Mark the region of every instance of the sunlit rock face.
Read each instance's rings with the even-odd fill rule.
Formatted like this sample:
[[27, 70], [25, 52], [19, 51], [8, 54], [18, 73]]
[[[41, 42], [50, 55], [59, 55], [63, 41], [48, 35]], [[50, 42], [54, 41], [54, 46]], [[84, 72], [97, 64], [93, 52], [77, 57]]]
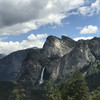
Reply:
[[[54, 36], [49, 36], [46, 41], [43, 47], [43, 51], [42, 51], [44, 55], [48, 56], [49, 57], [56, 55], [57, 56], [62, 57], [64, 55], [69, 53], [75, 45], [76, 42], [73, 40], [65, 36], [61, 36], [63, 37], [61, 39]], [[68, 45], [72, 42], [73, 42], [73, 45], [72, 46]]]

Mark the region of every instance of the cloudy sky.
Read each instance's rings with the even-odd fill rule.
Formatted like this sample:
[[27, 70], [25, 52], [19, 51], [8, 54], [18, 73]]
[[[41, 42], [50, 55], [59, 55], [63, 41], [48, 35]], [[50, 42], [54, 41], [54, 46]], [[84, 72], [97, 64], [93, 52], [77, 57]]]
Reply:
[[61, 35], [65, 35], [76, 40], [81, 39], [90, 39], [94, 37], [94, 36], [99, 37], [100, 35], [100, 0], [0, 0], [0, 53], [8, 54], [12, 52], [17, 50], [24, 49], [32, 47], [37, 47], [41, 48], [43, 45], [47, 36], [52, 35], [54, 35], [58, 37], [61, 37]]

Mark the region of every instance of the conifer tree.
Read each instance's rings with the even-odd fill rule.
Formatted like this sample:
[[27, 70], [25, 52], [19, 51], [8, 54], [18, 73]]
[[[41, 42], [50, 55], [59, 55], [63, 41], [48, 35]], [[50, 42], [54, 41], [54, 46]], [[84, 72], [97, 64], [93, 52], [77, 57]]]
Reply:
[[46, 84], [45, 89], [44, 100], [62, 100], [61, 95], [61, 94], [58, 88], [50, 82], [46, 82], [48, 83]]
[[62, 98], [63, 96], [63, 100], [68, 100], [69, 97], [69, 100], [72, 100], [70, 99], [75, 100], [90, 100], [90, 97], [89, 90], [86, 84], [85, 80], [83, 76], [79, 70], [76, 70], [71, 78], [71, 79], [68, 80], [64, 87], [62, 91], [62, 96], [63, 94]]
[[100, 100], [100, 87], [99, 88], [98, 87], [96, 91], [95, 89], [92, 93], [92, 100]]
[[8, 100], [26, 100], [25, 90], [22, 88], [15, 88], [15, 89], [11, 91], [13, 92], [11, 92]]

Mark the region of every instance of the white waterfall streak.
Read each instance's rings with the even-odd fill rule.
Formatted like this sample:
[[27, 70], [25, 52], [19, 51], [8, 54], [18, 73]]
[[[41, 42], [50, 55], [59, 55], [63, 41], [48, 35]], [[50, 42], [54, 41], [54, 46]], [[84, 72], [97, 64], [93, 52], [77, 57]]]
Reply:
[[43, 79], [45, 67], [43, 67], [41, 74], [40, 81], [39, 79], [39, 84], [42, 84], [44, 80]]

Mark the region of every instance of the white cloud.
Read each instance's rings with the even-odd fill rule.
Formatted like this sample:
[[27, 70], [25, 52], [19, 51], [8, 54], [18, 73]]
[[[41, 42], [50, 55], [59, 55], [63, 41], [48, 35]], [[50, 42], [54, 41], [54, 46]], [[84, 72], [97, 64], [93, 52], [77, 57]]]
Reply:
[[85, 26], [80, 32], [80, 34], [91, 34], [99, 32], [98, 31], [98, 27], [97, 26], [89, 25], [87, 26]]
[[36, 34], [38, 35], [30, 34], [32, 35], [28, 36], [28, 40], [33, 40], [33, 41], [42, 39], [47, 37], [49, 35], [45, 34]]
[[25, 33], [33, 29], [38, 29], [41, 25], [52, 24], [54, 23], [57, 24], [61, 25], [61, 20], [70, 15], [75, 14], [77, 14], [74, 12], [69, 12], [71, 11], [78, 8], [83, 5], [85, 4], [85, 0], [73, 0], [73, 2], [70, 0], [15, 0], [17, 1], [11, 0], [0, 0], [0, 34], [18, 34]]
[[92, 39], [94, 37], [78, 37], [73, 39], [76, 41], [81, 40], [81, 39], [84, 40]]
[[91, 16], [96, 12], [98, 15], [100, 12], [100, 0], [96, 0], [96, 1], [90, 4], [90, 6], [84, 6], [79, 8], [78, 11], [79, 13], [85, 16], [86, 15]]
[[20, 23], [10, 26], [7, 26], [0, 29], [0, 34], [6, 35], [13, 34], [15, 34], [13, 35], [18, 34], [25, 33], [33, 29], [37, 29], [38, 28], [34, 23], [34, 21], [28, 21], [30, 22]]
[[96, 10], [97, 14], [98, 13], [100, 12], [100, 0], [96, 0], [96, 2], [92, 3], [91, 8]]
[[81, 14], [85, 16], [85, 15], [92, 16], [93, 14], [93, 12], [90, 7], [84, 6], [82, 8], [81, 6], [78, 10], [80, 13]]
[[42, 48], [45, 41], [43, 39], [47, 37], [49, 35], [45, 34], [38, 34], [36, 35], [32, 34], [26, 38], [29, 38], [26, 40], [24, 40], [21, 42], [16, 41], [18, 42], [11, 42], [13, 41], [8, 42], [4, 42], [0, 41], [0, 53], [3, 54], [8, 54], [14, 51], [20, 50], [28, 48], [35, 47]]
[[[17, 1], [11, 0], [0, 0], [0, 34], [4, 35], [5, 34], [17, 34], [26, 33], [31, 30], [34, 29], [38, 29], [40, 26], [48, 24], [53, 24], [53, 23], [61, 25], [61, 20], [69, 16], [74, 14], [75, 15], [79, 14], [79, 13], [85, 16], [85, 15], [92, 16], [95, 12], [99, 13], [100, 11], [100, 0], [96, 0], [95, 2], [90, 4], [90, 6], [83, 6], [87, 3], [86, 0], [72, 0], [74, 1], [68, 0], [15, 0]], [[76, 9], [78, 9], [78, 12], [71, 12]]]

